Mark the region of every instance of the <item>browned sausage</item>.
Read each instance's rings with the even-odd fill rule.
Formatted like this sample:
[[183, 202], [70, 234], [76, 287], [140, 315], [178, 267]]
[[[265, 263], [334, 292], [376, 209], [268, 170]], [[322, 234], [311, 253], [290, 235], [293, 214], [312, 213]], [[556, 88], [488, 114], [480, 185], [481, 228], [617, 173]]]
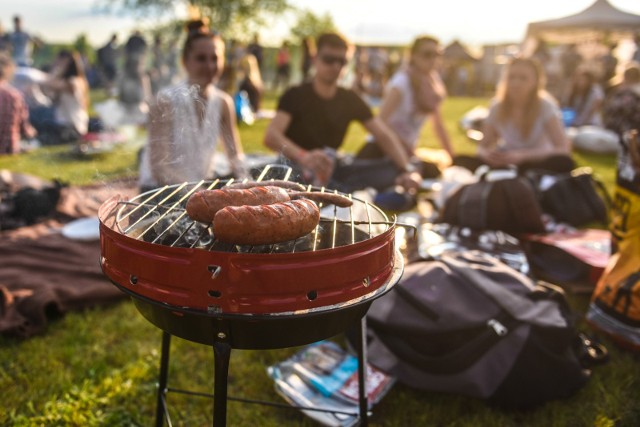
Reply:
[[279, 180], [268, 180], [266, 181], [258, 182], [256, 181], [238, 182], [230, 184], [226, 188], [246, 189], [251, 188], [258, 186], [273, 186], [293, 190], [303, 191], [307, 188], [305, 186], [296, 182], [291, 181]]
[[347, 197], [339, 194], [327, 192], [321, 192], [317, 191], [313, 192], [293, 192], [293, 191], [289, 193], [291, 198], [291, 199], [295, 199], [306, 198], [314, 201], [318, 203], [332, 204], [341, 207], [349, 207], [353, 205], [353, 201]]
[[288, 202], [257, 206], [229, 206], [219, 211], [215, 216], [213, 223], [214, 234], [216, 238], [222, 242], [244, 245], [257, 245], [270, 244], [288, 241], [301, 237], [309, 233], [318, 225], [320, 217], [319, 209], [313, 201], [306, 199], [301, 199]]
[[270, 186], [259, 186], [246, 189], [225, 188], [214, 190], [202, 190], [195, 193], [190, 196], [185, 206], [187, 213], [193, 220], [209, 224], [212, 222], [217, 212], [227, 206], [258, 205], [283, 202], [291, 200], [288, 193], [284, 188]]

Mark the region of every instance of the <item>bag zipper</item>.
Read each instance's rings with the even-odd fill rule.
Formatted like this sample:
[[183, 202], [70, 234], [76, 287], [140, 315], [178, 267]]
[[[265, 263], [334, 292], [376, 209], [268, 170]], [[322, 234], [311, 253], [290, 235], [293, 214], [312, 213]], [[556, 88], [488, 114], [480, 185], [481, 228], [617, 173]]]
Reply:
[[490, 328], [499, 336], [505, 336], [509, 331], [507, 327], [505, 326], [499, 321], [495, 319], [489, 319], [486, 324]]

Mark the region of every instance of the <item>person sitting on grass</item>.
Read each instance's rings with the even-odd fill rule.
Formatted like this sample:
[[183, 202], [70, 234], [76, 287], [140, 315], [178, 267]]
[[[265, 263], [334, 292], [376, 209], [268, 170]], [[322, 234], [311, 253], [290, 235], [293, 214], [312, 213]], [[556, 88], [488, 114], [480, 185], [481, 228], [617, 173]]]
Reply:
[[544, 72], [538, 61], [533, 58], [514, 58], [507, 66], [490, 109], [489, 114], [483, 125], [483, 137], [479, 144], [476, 158], [459, 156], [453, 160], [455, 164], [474, 170], [483, 163], [493, 168], [517, 167], [521, 171], [528, 169], [539, 169], [555, 172], [568, 172], [575, 168], [575, 163], [571, 156], [571, 145], [566, 133], [557, 102], [544, 90], [545, 84]]
[[[421, 130], [429, 118], [431, 118], [434, 131], [442, 147], [450, 158], [454, 155], [450, 138], [444, 125], [441, 110], [441, 106], [447, 94], [446, 89], [436, 68], [442, 52], [438, 39], [430, 36], [421, 36], [414, 41], [411, 47], [407, 66], [400, 69], [395, 73], [387, 84], [380, 108], [379, 116], [394, 132], [403, 144], [408, 156], [414, 157]], [[359, 158], [379, 158], [384, 155], [379, 145], [372, 141], [368, 141], [362, 148], [358, 154]], [[426, 162], [422, 165], [422, 176], [436, 178], [440, 173], [435, 164]]]
[[230, 96], [214, 86], [224, 67], [224, 43], [220, 36], [212, 34], [205, 30], [191, 32], [184, 45], [182, 56], [182, 62], [187, 74], [187, 81], [160, 91], [155, 102], [150, 111], [148, 141], [141, 155], [139, 183], [142, 192], [159, 186], [210, 179], [216, 177], [215, 160], [218, 144], [221, 140], [235, 178], [246, 178], [248, 174], [244, 164], [244, 158], [237, 127], [234, 103]]
[[[295, 179], [348, 192], [370, 187], [380, 191], [393, 186], [396, 182], [408, 189], [417, 189], [421, 179], [402, 144], [380, 118], [374, 117], [371, 110], [358, 94], [351, 89], [340, 87], [338, 81], [350, 57], [351, 49], [346, 39], [337, 33], [324, 33], [317, 40], [317, 53], [313, 60], [315, 73], [310, 81], [288, 89], [279, 100], [276, 114], [269, 125], [264, 138], [265, 145], [282, 156], [284, 162], [293, 165]], [[374, 137], [387, 157], [380, 159], [349, 159], [350, 161], [335, 160], [335, 151], [341, 147], [349, 125], [353, 121], [359, 121]]]
[[575, 116], [570, 125], [576, 127], [591, 125], [592, 126], [602, 126], [601, 108], [605, 97], [605, 94], [597, 79], [595, 74], [591, 70], [583, 68], [578, 68], [574, 74], [572, 83], [568, 93], [564, 96], [562, 106], [573, 111]]
[[29, 122], [29, 111], [26, 103], [20, 91], [8, 84], [12, 77], [15, 66], [10, 56], [6, 53], [0, 51], [0, 155], [5, 154], [17, 154], [20, 150], [20, 141], [22, 136], [29, 138], [35, 137], [36, 132]]
[[59, 144], [77, 142], [82, 136], [88, 132], [89, 118], [89, 86], [82, 61], [78, 52], [67, 50], [61, 50], [57, 56], [53, 68], [48, 77], [42, 84], [43, 89], [53, 101], [53, 120], [44, 121], [41, 139], [44, 144]]

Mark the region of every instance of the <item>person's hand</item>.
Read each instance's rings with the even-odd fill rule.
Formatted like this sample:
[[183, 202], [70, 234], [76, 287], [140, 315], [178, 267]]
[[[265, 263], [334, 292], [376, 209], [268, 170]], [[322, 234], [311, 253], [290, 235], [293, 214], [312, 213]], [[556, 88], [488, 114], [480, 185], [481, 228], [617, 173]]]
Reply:
[[521, 163], [525, 160], [523, 157], [522, 153], [511, 151], [496, 150], [492, 150], [483, 156], [483, 160], [490, 166], [495, 168], [502, 167], [506, 167], [512, 165], [517, 165]]
[[314, 149], [304, 153], [299, 160], [299, 164], [314, 177], [316, 182], [320, 185], [325, 185], [329, 180], [333, 173], [335, 165], [334, 159], [329, 156], [321, 149]]
[[396, 179], [396, 184], [401, 186], [407, 191], [411, 193], [415, 192], [420, 188], [422, 181], [421, 175], [417, 172], [406, 172], [399, 175]]

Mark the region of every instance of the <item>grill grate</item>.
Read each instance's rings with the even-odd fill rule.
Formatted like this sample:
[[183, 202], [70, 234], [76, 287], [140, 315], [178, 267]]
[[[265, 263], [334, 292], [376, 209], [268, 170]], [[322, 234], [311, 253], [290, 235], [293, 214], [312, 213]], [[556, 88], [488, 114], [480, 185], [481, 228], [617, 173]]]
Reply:
[[[235, 245], [221, 242], [216, 239], [211, 227], [192, 220], [186, 213], [185, 206], [190, 196], [197, 191], [204, 189], [218, 189], [236, 182], [232, 180], [204, 181], [167, 186], [141, 194], [129, 201], [121, 201], [116, 218], [117, 230], [126, 236], [147, 242], [175, 247], [197, 248], [212, 251], [255, 253], [279, 253], [313, 251], [357, 243], [383, 233], [393, 224], [382, 210], [364, 200], [348, 195], [354, 203], [348, 208], [318, 203], [321, 213], [320, 224], [309, 234], [293, 241], [269, 245], [253, 246]], [[309, 187], [305, 190], [316, 192], [334, 192], [323, 187]], [[268, 185], [264, 170], [257, 181]]]

